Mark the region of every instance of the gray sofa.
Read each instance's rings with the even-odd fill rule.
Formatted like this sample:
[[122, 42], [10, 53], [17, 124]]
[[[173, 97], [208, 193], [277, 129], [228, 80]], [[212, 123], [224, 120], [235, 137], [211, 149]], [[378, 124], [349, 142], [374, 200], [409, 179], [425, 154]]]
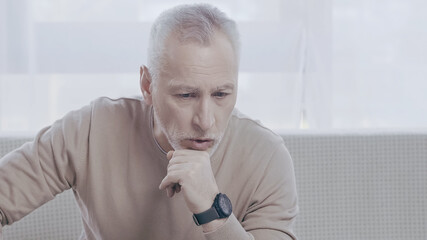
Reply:
[[[416, 240], [427, 240], [427, 131], [411, 132], [368, 132], [354, 133], [348, 132], [336, 133], [296, 131], [282, 134], [294, 161], [299, 197], [300, 211], [295, 228], [300, 239], [309, 239], [342, 240], [346, 239], [397, 240], [407, 239]], [[78, 208], [74, 201], [72, 191], [66, 191], [13, 225], [4, 227], [4, 240], [15, 239], [77, 239], [81, 231], [81, 221]], [[0, 156], [19, 146], [30, 138], [0, 138]]]

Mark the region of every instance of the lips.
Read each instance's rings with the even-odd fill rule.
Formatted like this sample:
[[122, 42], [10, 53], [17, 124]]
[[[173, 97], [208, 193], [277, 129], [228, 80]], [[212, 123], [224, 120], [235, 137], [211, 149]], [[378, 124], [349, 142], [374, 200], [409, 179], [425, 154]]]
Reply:
[[190, 145], [189, 148], [195, 150], [205, 151], [212, 147], [213, 143], [214, 143], [213, 139], [190, 139], [188, 140]]

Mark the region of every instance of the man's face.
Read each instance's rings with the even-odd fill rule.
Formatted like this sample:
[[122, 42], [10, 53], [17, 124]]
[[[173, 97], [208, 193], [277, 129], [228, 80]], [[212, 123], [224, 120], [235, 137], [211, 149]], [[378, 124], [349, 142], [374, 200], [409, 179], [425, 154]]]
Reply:
[[230, 43], [224, 34], [217, 33], [210, 46], [202, 46], [191, 43], [182, 45], [172, 37], [166, 42], [166, 64], [152, 92], [152, 100], [154, 111], [155, 125], [154, 130], [156, 139], [165, 151], [176, 149], [189, 149], [207, 151], [212, 154], [220, 142], [236, 102], [237, 90], [237, 73], [238, 69], [235, 55]]

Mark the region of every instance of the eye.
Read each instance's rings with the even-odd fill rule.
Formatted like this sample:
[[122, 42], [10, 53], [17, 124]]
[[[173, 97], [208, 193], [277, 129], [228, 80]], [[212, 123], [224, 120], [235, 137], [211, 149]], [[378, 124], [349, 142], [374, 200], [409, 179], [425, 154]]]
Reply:
[[196, 95], [195, 93], [181, 93], [183, 94], [179, 94], [175, 95], [179, 98], [184, 99], [189, 99], [197, 96]]
[[224, 98], [229, 95], [229, 93], [223, 92], [217, 92], [213, 93], [213, 96], [220, 99]]

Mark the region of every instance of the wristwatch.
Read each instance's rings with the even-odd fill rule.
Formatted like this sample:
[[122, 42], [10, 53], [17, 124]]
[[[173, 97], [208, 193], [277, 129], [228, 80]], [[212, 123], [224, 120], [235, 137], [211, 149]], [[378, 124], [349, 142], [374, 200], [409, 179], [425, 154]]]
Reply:
[[197, 226], [208, 223], [214, 220], [226, 218], [230, 216], [232, 212], [232, 205], [230, 200], [225, 194], [219, 193], [218, 193], [215, 198], [215, 199], [211, 208], [201, 213], [197, 214], [193, 214], [193, 219]]

